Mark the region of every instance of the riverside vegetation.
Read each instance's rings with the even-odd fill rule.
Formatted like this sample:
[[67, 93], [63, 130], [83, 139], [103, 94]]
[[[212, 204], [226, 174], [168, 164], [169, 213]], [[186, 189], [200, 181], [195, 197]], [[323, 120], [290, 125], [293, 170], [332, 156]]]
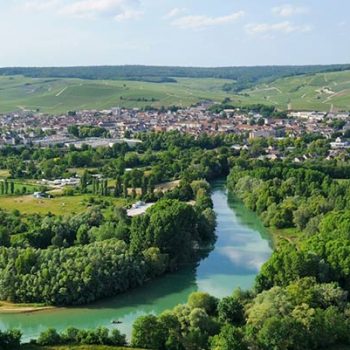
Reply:
[[[251, 291], [235, 290], [231, 296], [219, 300], [205, 293], [198, 292], [191, 295], [187, 304], [178, 306], [157, 316], [151, 315], [141, 317], [134, 323], [131, 346], [152, 349], [213, 349], [217, 350], [274, 349], [329, 349], [333, 346], [350, 345], [349, 268], [350, 239], [349, 212], [350, 199], [348, 161], [344, 160], [326, 161], [321, 155], [328, 143], [320, 137], [305, 136], [304, 140], [261, 140], [253, 142], [249, 150], [233, 151], [227, 147], [235, 140], [223, 137], [210, 138], [201, 146], [189, 136], [182, 139], [182, 148], [168, 164], [176, 165], [180, 159], [189, 166], [178, 169], [181, 186], [167, 193], [146, 214], [129, 222], [120, 209], [116, 210], [104, 224], [127, 225], [128, 233], [123, 239], [112, 237], [102, 240], [101, 224], [86, 228], [84, 244], [76, 242], [77, 236], [72, 239], [53, 240], [40, 248], [32, 248], [28, 242], [23, 241], [16, 248], [16, 240], [11, 237], [9, 247], [2, 248], [1, 274], [8, 279], [1, 286], [1, 293], [9, 287], [14, 292], [31, 288], [36, 281], [25, 282], [36, 271], [45, 272], [44, 268], [37, 269], [36, 264], [57, 250], [58, 257], [47, 259], [47, 264], [67, 266], [60, 261], [61, 254], [71, 257], [72, 248], [81, 251], [82, 260], [90, 248], [97, 252], [106, 250], [108, 259], [94, 260], [88, 277], [103, 276], [98, 282], [117, 293], [121, 285], [127, 289], [134, 281], [133, 259], [143, 263], [145, 270], [144, 278], [150, 278], [176, 268], [193, 259], [193, 241], [198, 241], [200, 245], [211, 239], [215, 222], [211, 208], [208, 184], [202, 178], [209, 180], [229, 173], [227, 181], [229, 190], [241, 199], [245, 205], [259, 214], [266, 226], [283, 230], [293, 229], [295, 236], [279, 242], [273, 255], [262, 268]], [[158, 150], [163, 155], [173, 151], [173, 142], [177, 142], [175, 135], [144, 135], [144, 147]], [[104, 290], [92, 290], [90, 294], [86, 293], [89, 278], [75, 282], [80, 289], [69, 290], [74, 297], [73, 302], [89, 302], [78, 294], [81, 290], [93, 300], [106, 295]], [[37, 345], [47, 336], [47, 344], [85, 344], [85, 340], [67, 338], [50, 329], [37, 340]], [[266, 141], [283, 151], [285, 156], [283, 161], [258, 160]], [[118, 255], [122, 260], [117, 263], [133, 272], [120, 277], [121, 269], [116, 270], [115, 281], [110, 281], [111, 267]], [[303, 164], [296, 164], [291, 159], [307, 150], [315, 155]], [[62, 278], [42, 279], [41, 285], [53, 281], [66, 287], [71, 284], [61, 273]], [[51, 294], [58, 304], [65, 304], [68, 300], [54, 298], [68, 295], [68, 289]], [[23, 298], [43, 296], [37, 293], [18, 295]], [[194, 207], [183, 202], [194, 198], [196, 202]], [[73, 259], [69, 263], [69, 272], [76, 263]], [[13, 281], [13, 277], [18, 278], [15, 291]], [[33, 253], [34, 260], [24, 260]], [[79, 216], [68, 222], [79, 221]], [[104, 195], [115, 193], [110, 189]], [[54, 238], [57, 232], [53, 231], [50, 237]], [[156, 193], [143, 193], [146, 197]], [[7, 263], [12, 256], [16, 259]]]

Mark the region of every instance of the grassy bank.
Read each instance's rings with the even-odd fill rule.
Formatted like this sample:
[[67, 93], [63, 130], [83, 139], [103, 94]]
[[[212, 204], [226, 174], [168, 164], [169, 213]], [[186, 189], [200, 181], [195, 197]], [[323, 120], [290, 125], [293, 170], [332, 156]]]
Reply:
[[297, 228], [289, 228], [281, 229], [270, 227], [268, 229], [271, 234], [274, 245], [277, 248], [282, 244], [286, 242], [293, 243], [297, 243], [300, 237], [300, 232], [298, 232]]

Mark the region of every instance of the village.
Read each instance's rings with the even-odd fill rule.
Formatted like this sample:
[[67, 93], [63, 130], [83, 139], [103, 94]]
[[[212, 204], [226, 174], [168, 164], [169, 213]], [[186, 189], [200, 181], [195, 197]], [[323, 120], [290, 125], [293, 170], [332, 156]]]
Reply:
[[[112, 146], [113, 144], [126, 142], [131, 148], [141, 141], [131, 138], [137, 133], [150, 131], [159, 132], [171, 131], [175, 130], [197, 136], [204, 133], [209, 135], [218, 134], [231, 134], [242, 135], [250, 139], [261, 138], [273, 138], [298, 137], [307, 133], [316, 133], [330, 139], [335, 132], [343, 134], [350, 130], [349, 113], [342, 112], [336, 113], [309, 111], [289, 111], [284, 118], [263, 115], [253, 110], [229, 109], [222, 109], [218, 114], [210, 111], [208, 103], [203, 103], [196, 106], [183, 109], [153, 110], [146, 111], [137, 109], [129, 109], [113, 108], [109, 110], [83, 110], [60, 115], [51, 116], [39, 113], [25, 111], [9, 113], [0, 115], [0, 147], [22, 145], [45, 147], [59, 145], [68, 147], [73, 146], [79, 150], [84, 144], [95, 148]], [[71, 125], [96, 127], [106, 130], [107, 137], [88, 137], [81, 139], [68, 132]], [[332, 145], [333, 149], [346, 149], [349, 145], [339, 137]]]

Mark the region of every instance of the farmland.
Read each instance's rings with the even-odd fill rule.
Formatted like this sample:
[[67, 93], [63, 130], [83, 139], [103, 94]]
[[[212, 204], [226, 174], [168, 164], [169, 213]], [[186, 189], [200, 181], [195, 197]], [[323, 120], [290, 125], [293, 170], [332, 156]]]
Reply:
[[189, 106], [202, 100], [209, 99], [220, 101], [229, 95], [221, 89], [222, 85], [229, 81], [218, 79], [189, 79], [185, 78], [179, 79], [177, 83], [154, 83], [130, 81], [114, 81], [71, 79], [47, 79], [27, 78], [19, 76], [12, 77], [2, 76], [0, 80], [0, 112], [7, 112], [26, 109], [33, 110], [38, 110], [49, 114], [62, 113], [72, 110], [81, 109], [96, 109], [100, 110], [117, 106], [129, 108], [140, 107], [151, 105], [155, 107], [176, 105], [181, 106]]
[[293, 109], [314, 109], [324, 111], [329, 111], [332, 105], [336, 108], [350, 110], [350, 71], [334, 72], [311, 75], [304, 75], [279, 79], [269, 84], [261, 84], [252, 89], [246, 90], [242, 92], [242, 102], [260, 103], [277, 106], [281, 109], [287, 109], [289, 107]]
[[235, 105], [246, 105], [259, 103], [274, 105], [283, 110], [289, 107], [295, 109], [313, 109], [327, 111], [333, 106], [338, 109], [350, 109], [350, 71], [342, 71], [287, 77], [278, 79], [270, 83], [259, 84], [238, 94], [223, 91], [223, 86], [227, 83], [233, 84], [233, 80], [209, 78], [177, 78], [175, 83], [156, 83], [137, 81], [111, 80], [89, 80], [70, 78], [34, 78], [19, 76], [0, 76], [0, 113], [26, 109], [39, 111], [50, 114], [64, 113], [70, 110], [87, 109], [95, 109], [100, 110], [118, 106], [128, 108], [141, 108], [147, 106], [159, 107], [163, 106], [168, 107], [174, 105], [186, 107], [203, 100], [210, 100], [219, 102], [226, 98], [230, 98]]

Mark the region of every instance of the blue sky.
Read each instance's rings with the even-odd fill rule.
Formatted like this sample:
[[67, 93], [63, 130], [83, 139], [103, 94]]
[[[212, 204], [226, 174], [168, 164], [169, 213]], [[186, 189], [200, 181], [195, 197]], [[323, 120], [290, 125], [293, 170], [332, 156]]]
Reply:
[[58, 66], [81, 65], [128, 64], [203, 66], [217, 66], [350, 63], [350, 0], [315, 0], [293, 1], [261, 0], [102, 0], [0, 0], [0, 66]]

